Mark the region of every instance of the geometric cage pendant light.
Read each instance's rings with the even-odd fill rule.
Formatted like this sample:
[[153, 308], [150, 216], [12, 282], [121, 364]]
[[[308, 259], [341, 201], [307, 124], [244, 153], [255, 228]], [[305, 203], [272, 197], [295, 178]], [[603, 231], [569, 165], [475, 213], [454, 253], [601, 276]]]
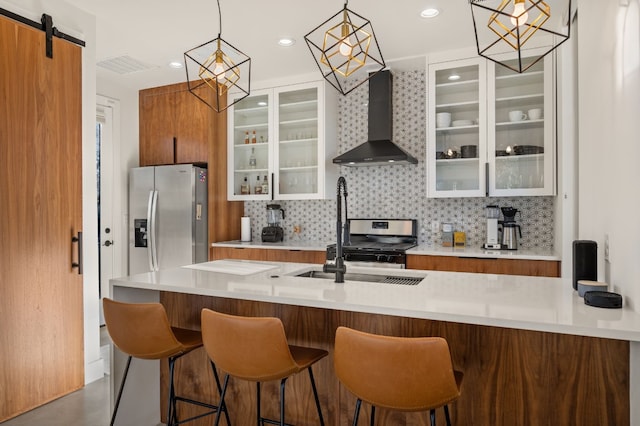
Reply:
[[[479, 55], [519, 73], [525, 71], [568, 39], [570, 35], [570, 22], [571, 0], [469, 0], [471, 6], [477, 49]], [[535, 50], [538, 54], [530, 54], [532, 48], [540, 48]]]
[[323, 77], [344, 96], [366, 81], [376, 73], [384, 69], [385, 65], [371, 22], [365, 18], [347, 8], [348, 0], [344, 4], [343, 9], [305, 35], [305, 40]]
[[[250, 89], [251, 58], [221, 38], [222, 24], [220, 1], [217, 0], [219, 15], [219, 27], [220, 31], [217, 38], [184, 52], [185, 66], [187, 77], [188, 90], [199, 99], [217, 112], [223, 111], [249, 95]], [[233, 103], [228, 103], [228, 92], [237, 92], [241, 95], [236, 97]]]

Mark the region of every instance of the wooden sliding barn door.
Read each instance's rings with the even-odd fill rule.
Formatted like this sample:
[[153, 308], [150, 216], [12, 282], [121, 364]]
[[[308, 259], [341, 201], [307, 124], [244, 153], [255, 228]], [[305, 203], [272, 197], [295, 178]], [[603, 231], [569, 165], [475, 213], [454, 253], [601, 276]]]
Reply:
[[72, 237], [82, 230], [81, 119], [81, 47], [53, 37], [53, 58], [46, 58], [44, 32], [0, 16], [0, 422], [82, 387], [84, 380], [82, 277], [71, 265], [78, 260], [78, 244], [72, 242]]

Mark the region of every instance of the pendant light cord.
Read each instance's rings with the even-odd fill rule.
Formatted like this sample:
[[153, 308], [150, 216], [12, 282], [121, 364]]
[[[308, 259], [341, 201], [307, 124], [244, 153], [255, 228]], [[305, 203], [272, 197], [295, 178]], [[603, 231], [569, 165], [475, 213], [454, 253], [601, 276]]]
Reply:
[[218, 38], [222, 37], [221, 36], [222, 28], [221, 9], [220, 4], [220, 0], [217, 0], [218, 9], [219, 13], [219, 29]]

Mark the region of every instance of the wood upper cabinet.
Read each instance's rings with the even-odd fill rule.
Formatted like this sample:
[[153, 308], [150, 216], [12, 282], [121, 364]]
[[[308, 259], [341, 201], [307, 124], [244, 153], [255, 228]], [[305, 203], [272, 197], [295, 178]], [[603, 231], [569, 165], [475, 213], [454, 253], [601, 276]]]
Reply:
[[208, 159], [208, 147], [213, 136], [213, 120], [212, 115], [216, 113], [188, 91], [186, 83], [172, 85], [142, 90], [139, 93], [139, 123], [140, 151], [140, 166], [185, 163], [206, 163]]

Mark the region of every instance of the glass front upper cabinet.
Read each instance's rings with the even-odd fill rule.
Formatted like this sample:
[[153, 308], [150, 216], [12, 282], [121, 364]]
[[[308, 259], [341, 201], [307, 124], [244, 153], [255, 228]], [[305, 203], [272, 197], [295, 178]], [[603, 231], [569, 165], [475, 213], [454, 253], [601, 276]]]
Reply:
[[459, 197], [484, 196], [486, 192], [485, 175], [486, 149], [486, 69], [484, 60], [478, 58], [429, 65], [429, 81], [427, 97], [429, 103], [427, 157], [428, 193], [429, 197]]
[[330, 161], [336, 154], [337, 95], [334, 89], [327, 91], [327, 84], [323, 82], [313, 82], [256, 91], [230, 108], [228, 114], [228, 167], [229, 171], [228, 200], [256, 200], [323, 199], [328, 196], [327, 189], [334, 187], [337, 176], [337, 167]]
[[489, 121], [494, 124], [489, 127], [489, 145], [488, 158], [490, 166], [489, 187], [490, 194], [498, 196], [507, 195], [530, 196], [555, 194], [555, 173], [554, 114], [552, 68], [553, 55], [548, 55], [526, 71], [520, 74], [498, 64], [489, 63], [489, 98], [490, 102]]
[[298, 90], [278, 91], [276, 95], [278, 99], [277, 119], [278, 133], [277, 178], [275, 184], [282, 199], [295, 194], [316, 194], [318, 185], [319, 149], [318, 137], [319, 131], [319, 107], [318, 98], [319, 92], [317, 86]]
[[[269, 143], [273, 138], [271, 111], [272, 96], [270, 91], [254, 91], [252, 95], [245, 98], [230, 108], [228, 113], [231, 119], [228, 127], [229, 137], [228, 168], [229, 172], [228, 193], [230, 199], [270, 199], [271, 183], [272, 157]], [[266, 178], [267, 183], [266, 188], [263, 184]]]

